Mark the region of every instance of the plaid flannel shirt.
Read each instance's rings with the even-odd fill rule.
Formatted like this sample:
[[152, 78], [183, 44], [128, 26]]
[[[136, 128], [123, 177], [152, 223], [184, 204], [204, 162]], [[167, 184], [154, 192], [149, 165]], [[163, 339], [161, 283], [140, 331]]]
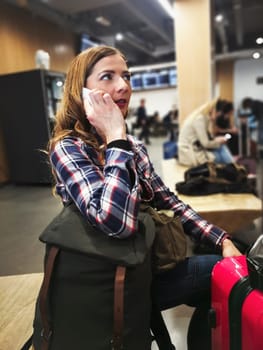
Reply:
[[105, 150], [105, 165], [101, 164], [98, 152], [78, 138], [74, 137], [67, 137], [57, 143], [50, 155], [51, 163], [56, 175], [56, 190], [64, 203], [73, 200], [83, 215], [95, 226], [106, 234], [120, 238], [125, 238], [136, 233], [138, 228], [138, 212], [141, 201], [149, 202], [158, 209], [172, 209], [176, 215], [180, 217], [186, 234], [192, 237], [195, 241], [208, 240], [216, 245], [220, 246], [222, 241], [226, 236], [225, 231], [201, 218], [191, 207], [179, 200], [177, 196], [166, 187], [162, 180], [155, 172], [144, 145], [129, 134], [128, 141], [124, 141], [129, 147], [123, 147], [112, 143]]

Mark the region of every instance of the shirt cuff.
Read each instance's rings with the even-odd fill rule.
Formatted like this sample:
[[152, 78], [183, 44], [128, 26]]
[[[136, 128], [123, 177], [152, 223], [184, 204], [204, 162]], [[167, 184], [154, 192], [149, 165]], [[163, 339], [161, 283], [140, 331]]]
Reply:
[[230, 236], [227, 234], [225, 234], [224, 237], [223, 237], [218, 245], [219, 250], [222, 252], [223, 243], [225, 239], [227, 239], [232, 240], [231, 236]]
[[107, 149], [110, 148], [114, 148], [112, 147], [123, 149], [127, 151], [133, 150], [132, 149], [130, 143], [128, 140], [120, 139], [112, 141], [111, 142], [107, 144]]

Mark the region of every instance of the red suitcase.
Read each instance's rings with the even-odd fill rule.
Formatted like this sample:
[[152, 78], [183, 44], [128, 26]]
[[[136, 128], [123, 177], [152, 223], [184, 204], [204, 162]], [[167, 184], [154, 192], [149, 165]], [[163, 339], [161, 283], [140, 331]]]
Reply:
[[259, 350], [263, 349], [263, 292], [258, 290], [253, 290], [248, 296], [245, 300], [242, 307], [242, 321], [241, 325], [242, 339], [242, 345], [241, 349], [244, 350], [248, 349], [251, 350]]
[[259, 350], [263, 349], [263, 338], [261, 333], [263, 332], [263, 293], [251, 287], [248, 272], [246, 256], [243, 256], [224, 259], [215, 265], [212, 274], [212, 307], [210, 311], [210, 321], [212, 329], [212, 350]]

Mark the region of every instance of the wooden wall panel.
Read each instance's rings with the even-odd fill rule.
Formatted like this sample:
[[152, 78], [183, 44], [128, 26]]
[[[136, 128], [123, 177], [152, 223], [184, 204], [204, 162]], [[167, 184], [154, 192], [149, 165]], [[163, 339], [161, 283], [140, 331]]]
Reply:
[[[6, 74], [21, 71], [30, 70], [36, 68], [35, 61], [35, 54], [36, 50], [41, 49], [50, 53], [50, 69], [55, 71], [66, 72], [69, 64], [72, 59], [76, 54], [76, 36], [68, 30], [41, 18], [37, 16], [33, 16], [25, 9], [6, 4], [0, 3], [0, 41], [1, 45], [0, 66], [0, 74]], [[5, 154], [1, 129], [0, 132], [0, 183], [8, 181], [8, 168]]]
[[233, 92], [234, 86], [233, 87], [234, 77], [234, 62], [233, 60], [230, 60], [226, 61], [221, 61], [217, 62], [216, 67], [217, 78], [216, 78], [219, 88], [219, 96], [224, 99], [226, 99], [230, 101], [233, 101], [234, 97], [234, 90]]
[[10, 5], [0, 3], [0, 40], [1, 44], [0, 67], [0, 74], [4, 74], [12, 72], [35, 69], [35, 50], [42, 49], [50, 53], [50, 69], [57, 71], [66, 72], [69, 63], [76, 53], [76, 37], [72, 32], [39, 17], [32, 15], [24, 8], [17, 8]]

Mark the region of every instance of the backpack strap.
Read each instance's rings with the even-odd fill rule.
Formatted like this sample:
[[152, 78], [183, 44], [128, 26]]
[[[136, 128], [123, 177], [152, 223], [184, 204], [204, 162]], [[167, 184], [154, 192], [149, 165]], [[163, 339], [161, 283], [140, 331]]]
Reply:
[[126, 267], [122, 266], [117, 266], [116, 270], [114, 288], [114, 310], [113, 333], [113, 337], [111, 342], [112, 346], [112, 350], [119, 350], [123, 349], [123, 336], [124, 314], [124, 286], [126, 270]]
[[55, 261], [58, 253], [60, 249], [56, 246], [52, 246], [50, 249], [45, 266], [45, 270], [44, 277], [40, 291], [39, 298], [39, 305], [43, 328], [41, 332], [42, 342], [41, 346], [41, 350], [48, 350], [49, 342], [52, 332], [48, 318], [48, 312], [47, 303], [48, 293], [50, 285], [52, 274], [54, 267]]
[[[48, 350], [49, 342], [52, 333], [48, 319], [47, 308], [47, 302], [48, 290], [49, 290], [52, 273], [56, 257], [59, 251], [59, 247], [52, 246], [49, 252], [45, 266], [44, 276], [40, 290], [39, 295], [39, 305], [41, 317], [43, 328], [41, 332], [42, 341], [41, 346], [41, 350]], [[33, 334], [32, 334], [20, 350], [29, 350], [33, 343]]]
[[[42, 340], [41, 350], [48, 350], [49, 344], [50, 339], [52, 334], [52, 331], [48, 317], [48, 313], [47, 302], [50, 285], [52, 274], [54, 267], [55, 261], [60, 249], [53, 245], [50, 249], [45, 266], [45, 270], [43, 282], [40, 290], [39, 299], [39, 303], [40, 311], [43, 327], [41, 334]], [[124, 284], [126, 272], [126, 267], [122, 266], [117, 266], [115, 275], [114, 292], [114, 304], [113, 335], [111, 343], [112, 345], [112, 350], [119, 350], [123, 349], [123, 336], [124, 314]]]

